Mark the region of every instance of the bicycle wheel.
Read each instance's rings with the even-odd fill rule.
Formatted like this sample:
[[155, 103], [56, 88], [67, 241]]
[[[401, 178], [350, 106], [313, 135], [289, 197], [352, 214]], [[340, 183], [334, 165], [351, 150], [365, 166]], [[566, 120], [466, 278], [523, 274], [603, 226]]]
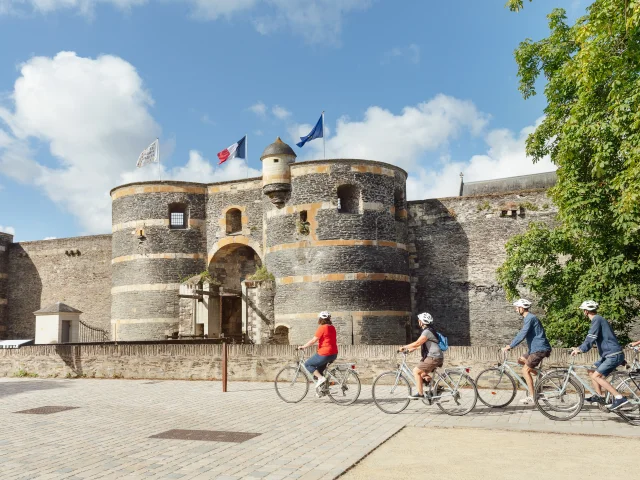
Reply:
[[617, 386], [616, 388], [620, 394], [627, 398], [629, 402], [613, 412], [617, 414], [629, 423], [633, 425], [640, 426], [640, 376], [633, 375], [629, 377]]
[[575, 417], [580, 411], [584, 402], [584, 392], [578, 381], [571, 377], [567, 378], [567, 374], [562, 372], [553, 372], [546, 375], [540, 379], [536, 386], [535, 405], [541, 413], [552, 420], [565, 421]]
[[340, 405], [349, 405], [355, 402], [359, 396], [361, 389], [361, 384], [358, 375], [352, 370], [340, 370], [334, 369], [328, 373], [327, 381], [329, 382], [328, 389], [328, 394], [331, 400]]
[[374, 402], [379, 409], [386, 413], [395, 414], [402, 412], [408, 405], [410, 401], [409, 396], [411, 393], [411, 387], [409, 382], [403, 375], [396, 371], [390, 371], [380, 374], [374, 381], [372, 388], [372, 395]]
[[448, 372], [449, 380], [441, 376], [435, 386], [434, 390], [439, 398], [435, 398], [434, 401], [441, 411], [454, 416], [461, 416], [467, 414], [475, 407], [478, 396], [477, 386], [470, 376], [463, 373], [455, 372]]
[[282, 400], [288, 403], [296, 403], [301, 401], [307, 394], [309, 387], [309, 381], [305, 375], [301, 370], [302, 366], [287, 366], [280, 370], [276, 376], [275, 383], [275, 388], [278, 395]]
[[511, 403], [515, 397], [517, 392], [516, 382], [510, 374], [498, 368], [494, 367], [480, 372], [475, 381], [478, 393], [479, 400], [485, 405], [492, 408], [498, 408], [505, 407]]

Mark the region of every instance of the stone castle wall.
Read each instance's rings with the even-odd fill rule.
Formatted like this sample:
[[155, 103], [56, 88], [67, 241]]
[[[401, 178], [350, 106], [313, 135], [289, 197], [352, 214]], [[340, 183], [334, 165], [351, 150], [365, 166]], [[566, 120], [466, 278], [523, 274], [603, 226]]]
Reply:
[[5, 332], [0, 331], [0, 338], [17, 339], [34, 339], [35, 319], [33, 312], [51, 303], [64, 302], [82, 311], [80, 319], [88, 325], [110, 331], [111, 283], [111, 235], [92, 236], [29, 242], [11, 243], [7, 249], [8, 276]]
[[[288, 327], [290, 343], [302, 344], [312, 337], [317, 327], [317, 312], [324, 310], [330, 311], [341, 343], [386, 344], [404, 341], [410, 316], [410, 293], [408, 255], [406, 248], [406, 218], [395, 215], [394, 193], [399, 190], [404, 199], [406, 174], [402, 169], [377, 162], [354, 160], [330, 160], [299, 163], [291, 166], [292, 191], [283, 209], [272, 205], [266, 211], [266, 242], [265, 256], [268, 269], [276, 277], [275, 310], [275, 324]], [[343, 205], [338, 210], [338, 199], [343, 188], [353, 189], [353, 212], [344, 212], [348, 198], [343, 196]], [[306, 219], [307, 232], [300, 229], [300, 224]]]
[[10, 234], [0, 233], [0, 339], [5, 338], [7, 333], [8, 313], [8, 298], [9, 276], [9, 249], [14, 237]]
[[[409, 226], [413, 253], [412, 276], [415, 285], [414, 312], [428, 311], [433, 315], [439, 328], [448, 335], [451, 345], [499, 345], [509, 343], [522, 324], [496, 280], [496, 270], [506, 259], [505, 243], [515, 235], [523, 232], [531, 221], [553, 224], [557, 211], [543, 190], [467, 197], [456, 197], [409, 202]], [[536, 313], [535, 304], [532, 310]]]

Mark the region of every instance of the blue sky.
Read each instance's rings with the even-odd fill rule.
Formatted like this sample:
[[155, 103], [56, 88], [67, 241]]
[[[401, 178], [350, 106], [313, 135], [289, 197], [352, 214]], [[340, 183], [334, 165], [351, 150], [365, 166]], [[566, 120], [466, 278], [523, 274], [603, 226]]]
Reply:
[[[156, 165], [135, 169], [136, 156], [157, 136], [161, 138], [162, 178], [212, 182], [259, 175], [259, 153], [279, 135], [293, 146], [296, 137], [307, 133], [325, 109], [327, 158], [369, 158], [399, 165], [409, 171], [408, 194], [410, 199], [455, 195], [461, 170], [468, 181], [552, 170], [549, 161], [534, 166], [524, 155], [524, 140], [543, 113], [543, 96], [524, 101], [519, 95], [513, 51], [524, 37], [541, 38], [547, 33], [546, 13], [562, 5], [572, 19], [583, 12], [587, 1], [536, 0], [517, 15], [504, 8], [505, 0], [465, 0], [460, 2], [367, 0], [0, 0], [0, 151], [0, 230], [14, 232], [17, 241], [110, 232], [109, 189], [125, 182], [158, 178]], [[249, 163], [236, 159], [217, 169], [216, 153], [242, 137], [248, 133]], [[299, 161], [322, 158], [322, 140], [316, 140], [297, 150]]]

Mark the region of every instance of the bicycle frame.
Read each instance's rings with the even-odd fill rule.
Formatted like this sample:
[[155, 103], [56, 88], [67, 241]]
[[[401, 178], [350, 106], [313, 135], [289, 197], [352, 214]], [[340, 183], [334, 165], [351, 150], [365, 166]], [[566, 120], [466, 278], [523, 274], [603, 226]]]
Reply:
[[[432, 372], [432, 379], [428, 386], [431, 394], [433, 391], [433, 386], [438, 382], [436, 381], [442, 379], [452, 391], [439, 395], [430, 395], [430, 399], [431, 401], [454, 396], [458, 390], [462, 376], [456, 381], [453, 380], [448, 372], [459, 371], [457, 372], [464, 371], [468, 374], [469, 368], [467, 367], [456, 367], [449, 369], [444, 369], [442, 373], [436, 371]], [[395, 383], [391, 391], [393, 392], [398, 383], [400, 376], [403, 375], [410, 380], [411, 384], [417, 389], [418, 387], [413, 373], [407, 365], [407, 353], [402, 351], [403, 357], [401, 364], [399, 364], [396, 374]]]
[[[330, 381], [335, 381], [338, 385], [343, 386], [346, 379], [346, 375], [341, 381], [334, 373], [334, 370], [341, 370], [342, 366], [357, 373], [355, 366], [355, 364], [347, 363], [335, 364], [331, 363], [325, 366], [324, 374], [327, 380], [322, 387], [321, 393], [328, 393], [328, 389]], [[293, 378], [292, 385], [295, 383], [295, 379], [300, 371], [303, 373], [309, 382], [314, 382], [314, 378], [311, 372], [308, 371], [304, 364], [306, 357], [302, 351], [298, 351], [298, 358], [296, 374]]]
[[[523, 389], [528, 392], [528, 386], [525, 381], [521, 374], [516, 371], [513, 367], [522, 367], [522, 365], [517, 362], [509, 361], [507, 356], [505, 353], [503, 360], [497, 367], [503, 374], [505, 371], [513, 378], [514, 378]], [[539, 376], [542, 370], [539, 368], [533, 368], [532, 370], [536, 372]]]

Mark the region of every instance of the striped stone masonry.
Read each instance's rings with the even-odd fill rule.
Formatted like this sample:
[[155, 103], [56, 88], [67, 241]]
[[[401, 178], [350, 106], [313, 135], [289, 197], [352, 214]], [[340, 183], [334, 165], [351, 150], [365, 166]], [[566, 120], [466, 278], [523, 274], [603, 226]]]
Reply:
[[388, 247], [401, 250], [407, 250], [407, 246], [403, 244], [395, 242], [382, 240], [341, 240], [309, 240], [293, 243], [276, 245], [265, 249], [265, 254], [291, 249], [297, 249], [315, 247], [330, 247], [353, 246], [380, 247]]
[[139, 254], [116, 257], [117, 258], [112, 259], [112, 264], [140, 260], [161, 260], [184, 259], [190, 259], [197, 260], [206, 258], [206, 254], [172, 253], [159, 253], [155, 254]]
[[278, 278], [276, 278], [276, 285], [284, 285], [296, 283], [327, 282], [346, 281], [392, 281], [409, 282], [410, 280], [409, 275], [404, 275], [385, 273], [334, 273], [332, 274], [320, 274], [300, 276], [293, 276]]
[[160, 193], [178, 193], [201, 194], [203, 195], [207, 193], [207, 187], [201, 186], [187, 186], [165, 185], [147, 185], [143, 186], [134, 186], [114, 189], [111, 193], [112, 201], [122, 197], [133, 195]]
[[395, 177], [395, 171], [392, 169], [378, 166], [366, 165], [351, 165], [351, 171], [353, 172], [364, 173], [368, 173], [393, 177]]
[[[168, 217], [163, 219], [152, 219], [138, 220], [114, 224], [112, 227], [112, 232], [116, 232], [129, 229], [144, 228], [142, 227], [153, 226], [169, 227], [169, 221]], [[205, 228], [206, 224], [206, 221], [201, 219], [190, 219], [188, 221], [188, 226], [192, 228]]]
[[143, 284], [127, 285], [112, 287], [111, 290], [112, 295], [122, 293], [150, 291], [168, 291], [179, 290], [181, 283], [173, 283], [171, 284]]

